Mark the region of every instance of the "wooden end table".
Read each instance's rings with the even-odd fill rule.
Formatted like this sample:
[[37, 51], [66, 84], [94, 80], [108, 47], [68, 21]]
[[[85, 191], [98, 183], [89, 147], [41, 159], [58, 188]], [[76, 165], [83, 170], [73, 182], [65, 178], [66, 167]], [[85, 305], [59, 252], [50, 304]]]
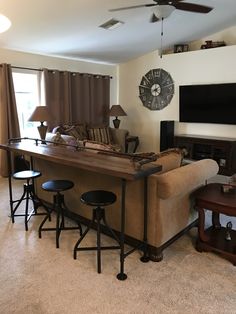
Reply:
[[[222, 184], [217, 183], [213, 183], [205, 186], [201, 188], [197, 191], [195, 195], [196, 199], [196, 207], [198, 211], [199, 215], [198, 235], [198, 239], [196, 245], [196, 249], [200, 252], [204, 251], [215, 252], [219, 253], [225, 258], [232, 262], [235, 267], [236, 265], [236, 231], [230, 228], [222, 227], [220, 223], [220, 213], [229, 216], [236, 216], [236, 193], [222, 193]], [[205, 230], [205, 212], [204, 208], [212, 211], [212, 226]]]

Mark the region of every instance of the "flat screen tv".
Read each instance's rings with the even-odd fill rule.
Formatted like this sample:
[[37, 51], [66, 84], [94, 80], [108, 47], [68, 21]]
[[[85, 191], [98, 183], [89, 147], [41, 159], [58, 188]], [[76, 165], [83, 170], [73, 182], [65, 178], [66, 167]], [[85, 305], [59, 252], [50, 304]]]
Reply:
[[179, 121], [182, 122], [208, 123], [229, 124], [236, 124], [236, 83], [225, 83], [223, 84], [217, 84], [195, 85], [185, 85], [179, 87]]

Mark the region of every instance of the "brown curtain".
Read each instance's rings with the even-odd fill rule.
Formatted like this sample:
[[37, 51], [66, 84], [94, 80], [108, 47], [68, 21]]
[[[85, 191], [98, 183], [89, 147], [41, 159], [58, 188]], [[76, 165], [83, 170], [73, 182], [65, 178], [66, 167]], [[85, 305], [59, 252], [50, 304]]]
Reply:
[[90, 76], [85, 74], [76, 73], [72, 73], [71, 78], [71, 95], [72, 105], [72, 123], [78, 122], [83, 123], [89, 123], [90, 121], [90, 99], [89, 95], [90, 87]]
[[53, 70], [44, 69], [46, 104], [49, 108], [55, 117], [53, 122], [49, 124], [49, 128], [62, 123], [76, 123], [74, 122], [86, 123], [90, 125], [108, 125], [109, 121], [109, 115], [108, 115], [110, 99], [110, 77], [106, 76], [80, 73], [64, 72]]
[[93, 125], [108, 125], [109, 123], [109, 114], [110, 92], [110, 77], [108, 76], [98, 76], [100, 75], [94, 76], [90, 76], [90, 119], [89, 123]]
[[[11, 138], [20, 137], [20, 132], [17, 111], [14, 88], [12, 74], [11, 66], [7, 64], [1, 64], [0, 67], [0, 143], [7, 143], [8, 139]], [[5, 151], [0, 150], [0, 174], [4, 177], [8, 176], [7, 155]]]
[[53, 127], [62, 123], [67, 123], [71, 122], [72, 118], [71, 99], [71, 83], [70, 81], [71, 77], [69, 72], [65, 71], [43, 69], [43, 73], [45, 82], [45, 98], [46, 104], [51, 112], [53, 117], [53, 121], [48, 122], [49, 131]]

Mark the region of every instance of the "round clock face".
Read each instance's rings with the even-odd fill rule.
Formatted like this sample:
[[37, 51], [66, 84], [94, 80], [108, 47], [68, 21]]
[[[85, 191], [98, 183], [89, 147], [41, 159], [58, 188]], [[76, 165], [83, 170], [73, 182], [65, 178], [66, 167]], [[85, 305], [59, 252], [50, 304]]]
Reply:
[[167, 106], [171, 101], [174, 94], [174, 83], [169, 73], [162, 69], [158, 68], [159, 69], [153, 69], [148, 72], [143, 76], [139, 86], [139, 96], [144, 106], [151, 110], [160, 110]]

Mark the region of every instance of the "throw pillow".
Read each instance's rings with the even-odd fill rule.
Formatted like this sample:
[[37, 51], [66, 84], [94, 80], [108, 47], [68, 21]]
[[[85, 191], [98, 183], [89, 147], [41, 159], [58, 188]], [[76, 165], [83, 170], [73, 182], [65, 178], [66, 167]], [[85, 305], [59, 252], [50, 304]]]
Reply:
[[72, 126], [69, 128], [65, 129], [65, 134], [71, 136], [72, 136], [76, 139], [80, 137], [80, 135], [77, 131], [75, 127], [76, 126]]
[[84, 124], [77, 124], [73, 125], [65, 124], [63, 125], [64, 133], [66, 134], [75, 137], [77, 139], [82, 140], [87, 139], [87, 134], [86, 125]]
[[165, 150], [161, 152], [157, 153], [157, 157], [159, 158], [173, 153], [180, 154], [182, 157], [183, 159], [185, 152], [185, 150], [180, 148], [171, 148], [166, 150]]
[[64, 134], [65, 130], [64, 129], [61, 125], [57, 125], [59, 126], [54, 127], [52, 131], [53, 134], [56, 134], [58, 131], [60, 134]]
[[80, 136], [79, 135], [79, 140], [84, 140], [88, 138], [87, 130], [86, 125], [87, 124], [75, 124], [75, 126], [74, 124], [75, 128], [79, 134]]
[[51, 141], [54, 142], [55, 145], [62, 144], [66, 144], [66, 141], [62, 138], [60, 133], [58, 132], [56, 132], [56, 135], [52, 137]]
[[88, 131], [88, 136], [89, 140], [90, 140], [107, 144], [111, 144], [112, 143], [112, 139], [109, 127], [104, 127], [102, 128], [89, 128]]
[[111, 146], [107, 144], [95, 142], [96, 141], [85, 140], [84, 143], [84, 147], [88, 148], [92, 148], [91, 151], [102, 150], [110, 151], [114, 151], [112, 147], [113, 146]]

